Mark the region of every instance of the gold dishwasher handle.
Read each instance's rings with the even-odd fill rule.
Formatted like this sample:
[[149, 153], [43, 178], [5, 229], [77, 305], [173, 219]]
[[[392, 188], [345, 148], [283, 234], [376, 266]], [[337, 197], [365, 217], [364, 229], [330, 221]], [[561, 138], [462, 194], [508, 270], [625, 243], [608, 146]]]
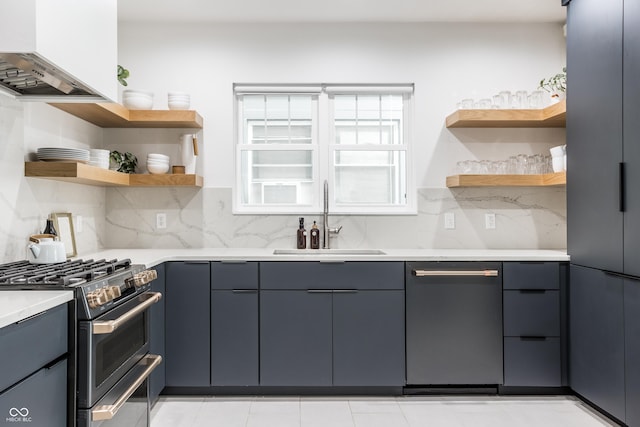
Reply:
[[143, 358], [141, 362], [148, 365], [138, 378], [131, 384], [119, 398], [115, 401], [113, 405], [105, 405], [99, 406], [92, 410], [92, 421], [98, 421], [109, 420], [114, 417], [129, 398], [136, 390], [148, 377], [157, 366], [161, 363], [162, 359], [161, 355], [148, 355]]
[[141, 295], [141, 297], [146, 297], [145, 301], [116, 319], [107, 321], [93, 321], [93, 335], [102, 334], [109, 334], [115, 331], [116, 329], [129, 321], [137, 315], [145, 310], [152, 305], [160, 301], [163, 295], [159, 292], [147, 292]]
[[455, 276], [473, 276], [494, 277], [498, 277], [498, 270], [468, 270], [466, 271], [462, 270], [458, 271], [454, 270], [412, 270], [413, 274], [417, 277], [442, 276], [449, 276], [447, 277]]

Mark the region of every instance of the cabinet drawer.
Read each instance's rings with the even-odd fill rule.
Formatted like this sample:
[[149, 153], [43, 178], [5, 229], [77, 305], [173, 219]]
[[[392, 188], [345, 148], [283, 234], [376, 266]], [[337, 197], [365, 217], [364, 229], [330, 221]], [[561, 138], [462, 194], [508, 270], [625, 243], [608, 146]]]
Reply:
[[503, 291], [504, 327], [504, 336], [521, 337], [519, 336], [556, 337], [560, 335], [560, 314], [559, 291], [545, 290], [541, 292], [513, 291]]
[[503, 283], [504, 289], [559, 289], [559, 262], [505, 262], [503, 265]]
[[67, 341], [68, 325], [67, 321], [68, 317], [67, 304], [63, 304], [26, 320], [0, 329], [0, 386], [1, 391], [41, 368], [67, 352], [68, 348]]
[[0, 394], [0, 412], [7, 425], [27, 425], [33, 427], [65, 427], [67, 423], [67, 358], [59, 361], [54, 365], [40, 370]]
[[231, 290], [236, 289], [258, 289], [258, 262], [211, 262], [211, 289]]
[[504, 341], [504, 386], [555, 387], [561, 386], [561, 351], [559, 338], [529, 339], [506, 337]]
[[260, 289], [283, 289], [296, 290], [319, 289], [369, 289], [373, 290], [382, 289], [404, 289], [404, 263], [399, 262], [267, 262], [261, 262], [260, 267]]

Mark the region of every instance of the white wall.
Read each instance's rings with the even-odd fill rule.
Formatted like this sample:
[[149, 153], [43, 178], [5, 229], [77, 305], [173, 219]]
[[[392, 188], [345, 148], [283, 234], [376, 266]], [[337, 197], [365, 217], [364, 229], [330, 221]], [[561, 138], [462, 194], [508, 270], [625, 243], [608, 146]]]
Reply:
[[[234, 152], [232, 83], [236, 82], [251, 83], [415, 83], [415, 159], [417, 187], [442, 187], [446, 176], [457, 160], [476, 157], [499, 158], [520, 152], [541, 152], [564, 141], [564, 130], [515, 131], [489, 130], [452, 132], [444, 128], [444, 118], [454, 110], [456, 102], [467, 97], [489, 97], [501, 90], [534, 90], [541, 78], [557, 73], [565, 64], [565, 41], [559, 24], [303, 24], [267, 24], [147, 25], [124, 23], [119, 30], [119, 62], [131, 70], [130, 87], [156, 92], [155, 108], [166, 108], [166, 93], [170, 90], [183, 90], [192, 93], [192, 104], [205, 118], [204, 139], [205, 186], [210, 187], [232, 187], [234, 178], [233, 161]], [[544, 143], [529, 147], [529, 141]], [[509, 143], [495, 145], [494, 141]]]
[[[192, 93], [192, 106], [205, 118], [199, 172], [204, 175], [206, 188], [198, 192], [176, 189], [169, 190], [111, 189], [107, 190], [107, 247], [294, 246], [293, 232], [297, 226], [297, 216], [232, 215], [229, 196], [234, 180], [234, 156], [233, 83], [415, 83], [414, 161], [419, 214], [411, 217], [335, 217], [332, 224], [345, 226], [335, 245], [346, 247], [419, 247], [562, 248], [566, 246], [566, 200], [564, 188], [552, 188], [447, 190], [444, 181], [459, 159], [500, 159], [516, 153], [541, 153], [565, 141], [565, 129], [445, 129], [445, 117], [454, 110], [456, 102], [466, 97], [489, 97], [501, 90], [534, 90], [541, 78], [555, 74], [565, 65], [565, 42], [560, 24], [202, 24], [180, 25], [123, 23], [119, 30], [119, 63], [131, 70], [130, 88], [155, 92], [155, 108], [166, 109], [166, 91], [179, 90]], [[134, 131], [106, 130], [105, 146], [135, 152], [143, 161], [147, 152], [160, 151], [177, 157], [177, 131], [138, 130]], [[442, 213], [455, 212], [458, 220], [456, 230], [443, 230]], [[154, 230], [155, 212], [168, 213], [168, 229]], [[484, 230], [484, 212], [497, 213], [497, 230]]]

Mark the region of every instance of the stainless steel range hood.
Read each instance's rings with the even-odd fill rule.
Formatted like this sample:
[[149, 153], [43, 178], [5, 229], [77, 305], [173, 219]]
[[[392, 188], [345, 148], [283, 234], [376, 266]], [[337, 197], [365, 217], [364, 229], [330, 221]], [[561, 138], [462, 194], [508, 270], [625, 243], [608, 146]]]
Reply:
[[34, 54], [0, 53], [0, 85], [13, 95], [38, 97], [59, 96], [88, 97], [94, 100], [101, 99], [99, 95], [83, 84], [46, 61]]

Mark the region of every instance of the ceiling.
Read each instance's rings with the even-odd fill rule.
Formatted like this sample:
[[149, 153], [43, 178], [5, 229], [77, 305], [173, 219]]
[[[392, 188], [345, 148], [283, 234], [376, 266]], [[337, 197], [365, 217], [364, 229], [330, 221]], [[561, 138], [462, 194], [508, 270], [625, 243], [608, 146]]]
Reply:
[[118, 11], [119, 21], [177, 22], [181, 23], [198, 22], [399, 22], [551, 22], [561, 23], [565, 21], [565, 8], [560, 5], [561, 0], [179, 0], [118, 0]]

